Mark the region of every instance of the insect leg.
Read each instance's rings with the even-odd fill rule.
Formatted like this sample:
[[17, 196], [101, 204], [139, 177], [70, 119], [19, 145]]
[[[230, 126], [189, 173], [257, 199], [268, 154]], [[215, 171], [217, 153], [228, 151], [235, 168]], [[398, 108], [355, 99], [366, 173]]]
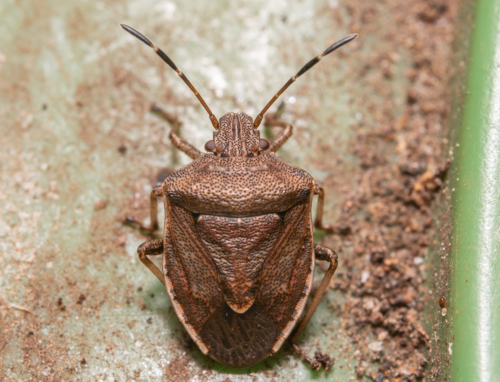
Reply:
[[275, 120], [273, 125], [269, 125], [272, 126], [281, 126], [285, 128], [273, 139], [273, 140], [270, 144], [269, 151], [276, 152], [288, 139], [288, 138], [292, 136], [293, 130], [293, 126], [290, 124], [284, 121], [280, 120]]
[[316, 212], [316, 216], [314, 224], [314, 228], [324, 230], [329, 232], [333, 232], [334, 228], [332, 226], [323, 224], [324, 199], [324, 190], [321, 186], [317, 185], [316, 185], [313, 193], [318, 195], [318, 198]]
[[152, 104], [151, 111], [170, 123], [172, 127], [169, 137], [175, 147], [187, 154], [191, 159], [196, 159], [203, 154], [192, 145], [177, 135], [180, 128], [181, 123], [177, 118], [166, 112], [157, 106]]
[[323, 224], [324, 199], [324, 190], [320, 185], [315, 185], [314, 194], [318, 195], [318, 200], [316, 212], [316, 216], [314, 224], [314, 228], [327, 231], [329, 233], [333, 233], [333, 232], [341, 234], [346, 234], [350, 233], [350, 227], [347, 225], [339, 225], [335, 226]]
[[314, 353], [316, 358], [312, 359], [303, 353], [296, 344], [298, 338], [304, 330], [310, 320], [321, 300], [329, 284], [331, 279], [337, 268], [338, 264], [338, 257], [335, 251], [329, 248], [315, 244], [314, 247], [315, 255], [318, 260], [328, 261], [330, 265], [315, 295], [311, 304], [304, 315], [291, 339], [295, 352], [305, 361], [310, 364], [313, 369], [318, 370], [323, 363], [326, 372], [328, 371], [333, 362], [326, 353], [325, 355], [318, 352]]
[[283, 128], [278, 135], [274, 138], [269, 147], [269, 151], [275, 152], [292, 136], [293, 130], [293, 126], [287, 122], [279, 118], [283, 112], [285, 108], [285, 104], [283, 101], [275, 113], [265, 117], [265, 125], [271, 127], [278, 126]]
[[163, 191], [161, 185], [156, 185], [158, 186], [154, 187], [150, 195], [150, 214], [151, 226], [147, 227], [133, 217], [129, 216], [126, 217], [125, 220], [126, 223], [130, 223], [139, 226], [142, 230], [148, 231], [152, 233], [158, 229], [157, 210], [157, 198], [163, 196]]
[[159, 255], [163, 254], [164, 245], [163, 244], [163, 240], [155, 239], [153, 240], [147, 241], [140, 245], [137, 250], [139, 258], [144, 265], [158, 278], [160, 282], [165, 285], [165, 283], [162, 271], [146, 256], [151, 255]]

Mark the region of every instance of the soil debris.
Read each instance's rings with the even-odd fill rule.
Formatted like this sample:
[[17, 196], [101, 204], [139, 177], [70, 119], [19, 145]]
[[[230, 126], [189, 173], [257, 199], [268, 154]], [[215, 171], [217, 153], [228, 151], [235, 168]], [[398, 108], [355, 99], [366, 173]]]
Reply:
[[76, 303], [77, 304], [82, 305], [86, 298], [86, 295], [84, 294], [80, 294], [78, 299]]
[[10, 303], [10, 307], [17, 310], [23, 311], [29, 313], [34, 313], [30, 309], [21, 305], [13, 303]]
[[98, 211], [104, 209], [108, 205], [109, 201], [107, 200], [100, 200], [94, 204], [94, 211]]
[[[352, 152], [359, 160], [358, 187], [347, 190], [338, 220], [350, 227], [349, 235], [323, 238], [324, 244], [345, 248], [339, 255], [341, 265], [330, 286], [345, 293], [347, 301], [336, 314], [343, 321], [354, 316], [354, 324], [347, 329], [350, 336], [359, 340], [359, 363], [356, 367], [356, 375], [359, 379], [366, 375], [374, 380], [414, 381], [425, 376], [426, 347], [430, 346], [429, 336], [423, 326], [422, 311], [430, 299], [425, 283], [427, 279], [425, 257], [438, 228], [434, 225], [432, 211], [436, 197], [444, 187], [444, 181], [450, 163], [446, 156], [450, 97], [447, 84], [450, 78], [451, 47], [443, 47], [442, 41], [451, 41], [457, 6], [456, 2], [433, 2], [424, 0], [403, 6], [401, 2], [393, 0], [391, 4], [398, 23], [398, 33], [390, 36], [395, 42], [409, 47], [412, 64], [406, 76], [410, 84], [401, 117], [392, 114], [393, 105], [389, 102], [373, 113], [377, 130], [362, 119], [355, 125], [356, 135], [351, 144]], [[391, 77], [393, 60], [389, 57], [368, 57], [367, 66], [383, 67], [379, 82], [379, 92], [383, 96], [385, 78]], [[368, 11], [377, 13], [371, 6], [363, 2], [355, 2], [350, 9], [354, 26], [362, 25]], [[374, 337], [379, 340], [368, 343], [362, 339]], [[370, 102], [369, 96], [356, 102]], [[335, 184], [343, 182], [336, 177]]]

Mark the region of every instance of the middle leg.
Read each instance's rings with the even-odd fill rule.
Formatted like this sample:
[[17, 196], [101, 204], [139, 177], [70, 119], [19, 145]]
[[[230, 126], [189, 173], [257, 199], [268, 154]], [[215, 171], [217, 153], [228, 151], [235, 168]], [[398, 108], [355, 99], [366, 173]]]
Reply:
[[331, 233], [335, 232], [344, 235], [350, 233], [350, 227], [346, 225], [340, 225], [334, 226], [323, 223], [324, 204], [324, 200], [325, 196], [323, 187], [316, 184], [314, 188], [314, 194], [318, 196], [316, 211], [316, 217], [314, 223], [314, 228], [326, 231], [326, 232]]
[[327, 231], [328, 232], [333, 232], [334, 228], [330, 225], [324, 225], [323, 223], [324, 201], [324, 188], [318, 185], [315, 185], [314, 192], [314, 194], [317, 194], [318, 196], [316, 212], [316, 216], [314, 224], [314, 228]]
[[165, 285], [164, 277], [162, 272], [147, 256], [154, 255], [159, 255], [163, 254], [164, 245], [162, 239], [155, 239], [153, 240], [147, 241], [140, 245], [137, 250], [139, 258], [144, 265], [157, 277], [160, 282]]
[[151, 233], [155, 232], [158, 228], [157, 207], [157, 198], [163, 196], [163, 190], [161, 185], [156, 185], [158, 186], [154, 187], [150, 195], [150, 218], [151, 224], [149, 227], [136, 220], [134, 217], [128, 216], [125, 218], [125, 222], [136, 225], [140, 228]]

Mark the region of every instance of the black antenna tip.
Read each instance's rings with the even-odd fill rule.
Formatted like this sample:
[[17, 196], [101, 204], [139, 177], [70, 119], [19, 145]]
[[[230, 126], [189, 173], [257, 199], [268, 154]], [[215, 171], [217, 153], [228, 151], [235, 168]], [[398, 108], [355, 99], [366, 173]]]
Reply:
[[139, 32], [133, 28], [124, 24], [120, 24], [121, 27], [126, 31], [143, 42], [144, 43], [152, 48], [154, 48], [154, 44], [147, 38]]
[[337, 42], [332, 45], [324, 51], [324, 55], [326, 55], [332, 52], [342, 46], [352, 41], [358, 37], [359, 35], [356, 33], [349, 35]]

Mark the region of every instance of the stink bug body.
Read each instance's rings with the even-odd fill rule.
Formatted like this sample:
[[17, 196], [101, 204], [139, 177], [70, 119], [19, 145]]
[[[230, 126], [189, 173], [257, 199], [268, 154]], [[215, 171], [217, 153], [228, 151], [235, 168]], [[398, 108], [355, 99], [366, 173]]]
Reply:
[[[192, 158], [193, 162], [167, 177], [161, 185], [155, 187], [151, 194], [151, 227], [142, 227], [151, 231], [157, 230], [157, 198], [162, 197], [165, 208], [164, 238], [145, 242], [138, 249], [139, 258], [165, 286], [179, 319], [203, 353], [226, 365], [237, 368], [249, 367], [277, 352], [287, 338], [291, 339], [295, 352], [316, 370], [323, 364], [327, 370], [331, 364], [329, 357], [317, 353], [314, 359], [309, 358], [294, 344], [314, 312], [337, 267], [337, 255], [333, 250], [313, 243], [313, 225], [311, 215], [313, 196], [319, 195], [314, 228], [329, 229], [322, 223], [324, 191], [307, 172], [276, 157], [275, 152], [292, 135], [292, 126], [277, 118], [269, 118], [269, 125], [282, 126], [282, 130], [271, 143], [261, 138], [258, 128], [266, 112], [278, 97], [301, 75], [334, 50], [356, 38], [355, 33], [334, 44], [307, 64], [281, 88], [254, 120], [244, 112], [228, 113], [218, 120], [194, 87], [168, 56], [148, 39], [131, 27], [121, 25], [125, 30], [152, 48], [184, 80], [205, 108], [215, 129], [214, 138], [205, 144], [205, 155], [174, 133], [169, 134], [173, 144]], [[310, 306], [300, 321], [312, 285], [315, 259], [328, 261], [330, 265]], [[147, 255], [163, 255], [163, 270], [158, 269], [149, 259]], [[155, 111], [177, 126], [176, 119], [155, 107]]]

